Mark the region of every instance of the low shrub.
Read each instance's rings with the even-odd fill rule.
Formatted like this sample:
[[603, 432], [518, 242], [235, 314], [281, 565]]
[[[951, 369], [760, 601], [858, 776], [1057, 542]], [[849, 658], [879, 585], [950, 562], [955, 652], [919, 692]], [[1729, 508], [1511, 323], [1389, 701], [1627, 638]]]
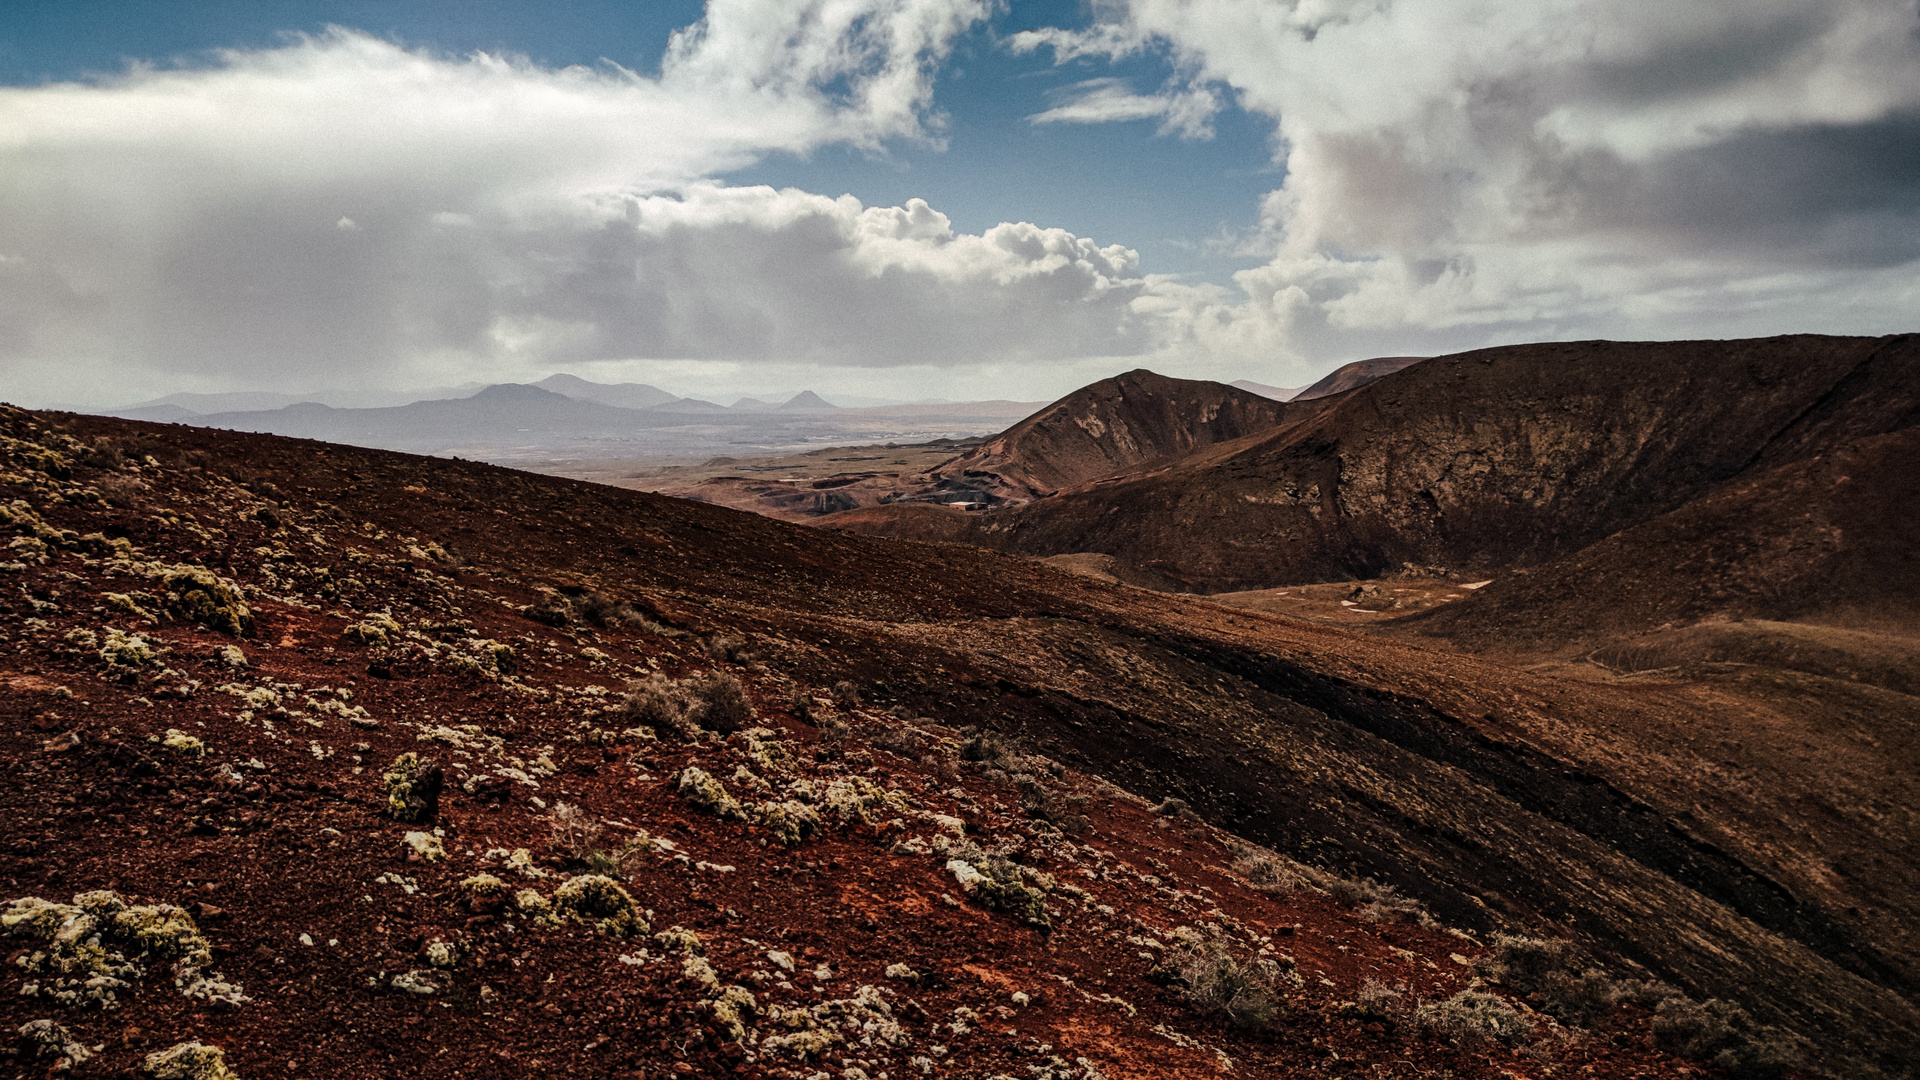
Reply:
[[1197, 817], [1186, 802], [1182, 799], [1175, 797], [1169, 797], [1151, 808], [1151, 812], [1160, 816], [1181, 819], [1193, 819]]
[[570, 918], [591, 924], [598, 933], [621, 937], [645, 934], [650, 930], [634, 899], [620, 883], [605, 875], [589, 874], [570, 879], [557, 889], [552, 900], [552, 910], [557, 917]]
[[723, 635], [712, 638], [707, 647], [708, 656], [717, 661], [745, 665], [749, 665], [757, 661], [758, 655], [741, 639]]
[[239, 1080], [238, 1075], [226, 1065], [223, 1049], [192, 1041], [175, 1045], [165, 1050], [148, 1054], [143, 1061], [142, 1070], [157, 1080]]
[[1740, 1080], [1773, 1080], [1802, 1063], [1798, 1049], [1781, 1030], [1757, 1023], [1743, 1008], [1714, 998], [1698, 1003], [1677, 995], [1658, 1005], [1652, 1029], [1656, 1047], [1723, 1069]]
[[1464, 990], [1443, 1001], [1421, 1005], [1413, 1014], [1414, 1024], [1420, 1029], [1466, 1047], [1478, 1046], [1491, 1041], [1513, 1046], [1532, 1033], [1534, 1024], [1496, 995], [1476, 990]]
[[701, 728], [727, 734], [742, 730], [755, 720], [754, 711], [738, 678], [727, 672], [713, 671], [675, 682], [660, 676], [631, 685], [621, 704], [621, 711], [632, 723], [689, 739], [696, 738]]
[[556, 802], [549, 814], [549, 822], [554, 846], [576, 862], [586, 862], [590, 856], [602, 853], [600, 842], [605, 828], [579, 807], [563, 802]]
[[444, 785], [444, 770], [438, 761], [424, 758], [410, 751], [398, 756], [383, 776], [383, 781], [387, 799], [387, 812], [398, 821], [416, 823], [431, 821], [437, 816], [438, 804]]
[[725, 734], [740, 731], [754, 721], [754, 713], [738, 678], [727, 672], [711, 671], [689, 680], [688, 689], [694, 704], [689, 716], [699, 727]]
[[903, 725], [887, 729], [874, 737], [871, 744], [876, 748], [909, 760], [917, 760], [925, 754], [928, 746], [928, 741], [925, 735], [913, 727]]
[[1169, 954], [1167, 963], [1183, 986], [1183, 994], [1190, 1005], [1203, 1014], [1223, 1017], [1236, 1027], [1257, 1031], [1272, 1026], [1284, 1008], [1283, 986], [1298, 979], [1285, 964], [1271, 957], [1250, 954], [1232, 947], [1220, 928], [1214, 927], [1210, 935], [1191, 940]]
[[1496, 933], [1492, 951], [1475, 965], [1481, 975], [1510, 987], [1563, 1024], [1580, 1027], [1589, 1026], [1612, 1009], [1619, 997], [1619, 987], [1602, 970], [1585, 968], [1572, 942]]

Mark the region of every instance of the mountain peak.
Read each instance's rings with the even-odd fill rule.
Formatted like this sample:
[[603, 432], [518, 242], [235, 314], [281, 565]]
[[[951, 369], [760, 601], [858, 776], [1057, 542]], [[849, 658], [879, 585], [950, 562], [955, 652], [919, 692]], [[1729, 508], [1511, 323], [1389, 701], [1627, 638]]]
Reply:
[[809, 410], [823, 411], [838, 409], [835, 405], [820, 397], [812, 391], [806, 390], [795, 395], [780, 406], [781, 409], [790, 411]]
[[488, 386], [472, 396], [468, 400], [479, 402], [497, 403], [508, 402], [550, 402], [556, 400], [570, 400], [567, 396], [532, 384], [502, 383]]
[[677, 395], [647, 384], [633, 383], [605, 384], [593, 382], [568, 373], [556, 373], [531, 385], [576, 399], [616, 407], [638, 409], [651, 408], [681, 400]]

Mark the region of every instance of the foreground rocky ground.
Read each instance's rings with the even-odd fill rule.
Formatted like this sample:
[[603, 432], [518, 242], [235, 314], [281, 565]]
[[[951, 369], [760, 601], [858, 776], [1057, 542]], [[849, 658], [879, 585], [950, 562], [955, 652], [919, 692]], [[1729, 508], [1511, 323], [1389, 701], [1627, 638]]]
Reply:
[[[417, 1077], [748, 1075], [777, 1077], [1592, 1076], [1772, 1075], [1798, 1054], [1864, 1075], [1899, 1058], [1902, 1004], [1840, 968], [1818, 966], [1713, 898], [1640, 891], [1649, 943], [1626, 951], [1604, 903], [1557, 925], [1542, 915], [1565, 882], [1509, 880], [1470, 891], [1463, 872], [1408, 837], [1452, 814], [1440, 843], [1487, 847], [1536, 820], [1484, 793], [1444, 810], [1424, 773], [1365, 775], [1407, 755], [1357, 727], [1288, 750], [1294, 774], [1241, 726], [1260, 714], [1308, 725], [1307, 709], [1232, 664], [1253, 649], [1296, 649], [1258, 615], [1191, 603], [1191, 618], [1141, 594], [991, 554], [823, 535], [729, 512], [475, 466], [257, 437], [8, 411], [0, 509], [8, 525], [0, 715], [0, 926], [10, 956], [0, 994], [14, 1075]], [[1831, 982], [1762, 1016], [1803, 1032], [1771, 1031], [1730, 1005], [1700, 1006], [1648, 980], [1659, 974], [1706, 998], [1716, 955], [1730, 985], [1806, 972]], [[1538, 845], [1625, 891], [1652, 872], [1561, 818], [1537, 818]], [[1376, 654], [1346, 658], [1347, 674], [1295, 695], [1358, 694]], [[1692, 929], [1700, 948], [1663, 953], [1664, 916]], [[1393, 877], [1426, 907], [1369, 876]]]

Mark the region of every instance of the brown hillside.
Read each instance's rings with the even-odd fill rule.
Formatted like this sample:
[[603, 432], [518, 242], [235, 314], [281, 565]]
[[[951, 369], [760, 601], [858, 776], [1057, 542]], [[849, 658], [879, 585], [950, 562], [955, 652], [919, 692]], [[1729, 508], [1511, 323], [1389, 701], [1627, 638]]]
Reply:
[[1356, 389], [1422, 361], [1426, 357], [1385, 357], [1351, 362], [1335, 369], [1326, 376], [1298, 392], [1289, 400], [1304, 401], [1333, 396]]
[[1673, 511], [1612, 535], [1562, 559], [1504, 576], [1465, 600], [1403, 622], [1405, 628], [1481, 647], [1500, 644], [1540, 647], [1594, 646], [1617, 637], [1714, 618], [1787, 620], [1883, 629], [1920, 637], [1920, 544], [1916, 544], [1914, 509], [1920, 502], [1920, 427], [1845, 443], [1823, 454], [1772, 469], [1750, 471]]
[[[1484, 575], [1546, 562], [1677, 508], [1740, 476], [1840, 449], [1855, 440], [1912, 426], [1920, 412], [1920, 336], [1875, 339], [1798, 336], [1745, 341], [1650, 343], [1590, 342], [1503, 347], [1424, 361], [1343, 396], [1289, 405], [1284, 424], [1267, 434], [1207, 449], [1153, 473], [965, 519], [963, 536], [972, 544], [1035, 555], [1097, 552], [1188, 590], [1214, 592], [1376, 576], [1412, 563]], [[835, 527], [917, 536], [917, 519], [892, 519], [881, 508], [828, 519]]]
[[1286, 411], [1283, 403], [1215, 382], [1174, 379], [1141, 369], [1091, 384], [1050, 405], [932, 473], [933, 492], [914, 501], [963, 502], [979, 493], [980, 501], [1026, 501], [1086, 483], [1155, 466], [1203, 448], [1271, 428]]
[[[5, 411], [5, 674], [0, 676], [0, 880], [12, 954], [0, 1000], [7, 1031], [49, 1020], [13, 1047], [19, 1072], [45, 1072], [69, 1046], [102, 1048], [85, 1068], [123, 1076], [151, 1053], [190, 1039], [221, 1046], [241, 1076], [815, 1075], [1015, 1075], [1060, 1078], [1326, 1075], [1647, 1076], [1690, 1069], [1656, 1051], [1649, 987], [1544, 980], [1478, 966], [1500, 928], [1568, 938], [1619, 977], [1655, 976], [1792, 1029], [1828, 1067], [1898, 1066], [1919, 1054], [1920, 906], [1909, 795], [1916, 723], [1877, 707], [1844, 724], [1686, 684], [1583, 682], [1092, 580], [990, 552], [809, 529], [719, 508], [490, 467], [240, 433]], [[1691, 1006], [1667, 1000], [1658, 1044], [1767, 1074], [1766, 1035], [1738, 1022], [1717, 1042]], [[1222, 952], [1270, 985], [1271, 1012], [1240, 1000], [1241, 1025], [1204, 1010]], [[124, 948], [118, 986], [71, 984]], [[119, 913], [98, 890], [172, 910]], [[1418, 900], [1455, 934], [1428, 925], [1383, 882]], [[1170, 795], [1212, 824], [1146, 808]], [[629, 680], [673, 680], [621, 706]], [[61, 998], [114, 992], [112, 1012]]]

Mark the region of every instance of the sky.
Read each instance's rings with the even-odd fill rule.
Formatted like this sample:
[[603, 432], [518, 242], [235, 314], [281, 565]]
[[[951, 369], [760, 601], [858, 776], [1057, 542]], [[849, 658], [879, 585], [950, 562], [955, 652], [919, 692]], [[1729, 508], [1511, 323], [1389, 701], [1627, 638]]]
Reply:
[[1875, 334], [1920, 330], [1920, 16], [1914, 0], [842, 0], [313, 2], [12, 0], [0, 6], [0, 398], [108, 408], [177, 391], [384, 389], [535, 379], [557, 371], [705, 397], [811, 389], [873, 397], [1043, 400], [1126, 369], [1297, 386], [1348, 360], [1539, 340], [1721, 338], [1796, 332]]

